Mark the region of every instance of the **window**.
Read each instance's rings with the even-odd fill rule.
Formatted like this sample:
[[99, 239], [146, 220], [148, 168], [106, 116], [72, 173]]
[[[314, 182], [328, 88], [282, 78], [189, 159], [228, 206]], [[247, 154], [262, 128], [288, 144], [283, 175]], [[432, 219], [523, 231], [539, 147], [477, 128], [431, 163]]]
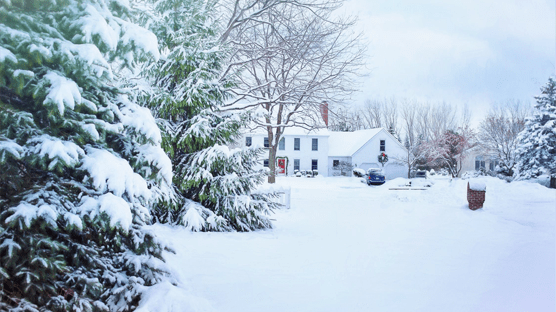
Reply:
[[269, 139], [270, 138], [266, 137], [264, 139], [264, 147], [267, 148], [269, 147]]
[[300, 159], [294, 159], [294, 171], [296, 170], [300, 170]]
[[380, 151], [385, 151], [385, 140], [380, 140]]
[[266, 158], [263, 162], [264, 167], [269, 167], [269, 160], [267, 159]]
[[318, 161], [317, 159], [313, 159], [312, 162], [312, 170], [318, 170]]
[[491, 160], [489, 164], [489, 167], [490, 171], [494, 171], [499, 164], [499, 161], [497, 160]]
[[312, 141], [312, 151], [318, 151], [318, 138], [313, 138]]
[[248, 147], [252, 145], [252, 137], [246, 137], [245, 145]]
[[333, 160], [333, 168], [335, 169], [339, 167], [339, 160]]
[[279, 150], [285, 150], [285, 138], [281, 138], [281, 140], [279, 142]]
[[294, 138], [294, 149], [295, 151], [299, 151], [300, 149], [300, 138]]
[[482, 156], [477, 156], [475, 159], [475, 170], [478, 171], [481, 169], [485, 169], [485, 162]]

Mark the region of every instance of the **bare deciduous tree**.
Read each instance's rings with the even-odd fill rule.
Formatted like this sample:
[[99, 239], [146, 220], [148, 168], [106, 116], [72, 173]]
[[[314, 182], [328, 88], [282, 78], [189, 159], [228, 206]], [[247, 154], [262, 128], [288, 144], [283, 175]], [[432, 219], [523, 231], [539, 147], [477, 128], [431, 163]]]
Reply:
[[329, 0], [325, 1], [309, 0], [225, 0], [221, 2], [220, 8], [224, 12], [223, 17], [227, 22], [223, 25], [223, 29], [219, 38], [220, 42], [227, 42], [230, 37], [234, 37], [234, 32], [241, 32], [244, 27], [248, 28], [254, 25], [269, 22], [263, 17], [269, 10], [279, 10], [284, 7], [289, 6], [293, 6], [299, 9], [316, 10], [333, 10], [339, 7], [344, 2], [341, 0]]
[[519, 142], [517, 138], [518, 134], [525, 128], [525, 119], [528, 115], [530, 109], [530, 105], [526, 105], [518, 101], [511, 101], [503, 105], [501, 104], [493, 105], [489, 113], [480, 125], [479, 137], [482, 144], [492, 156], [496, 157], [500, 161], [499, 168], [499, 172], [507, 176], [513, 176], [514, 170], [516, 163], [516, 153]]
[[471, 128], [467, 127], [463, 127], [456, 130], [448, 130], [443, 134], [434, 140], [431, 140], [423, 144], [423, 150], [429, 163], [437, 162], [441, 166], [448, 169], [452, 177], [457, 177], [460, 173], [462, 168], [463, 160], [467, 157], [469, 149], [473, 147], [475, 134]]
[[408, 178], [411, 178], [411, 171], [415, 169], [415, 165], [421, 160], [425, 158], [422, 152], [423, 150], [420, 145], [420, 141], [418, 139], [419, 135], [417, 131], [417, 119], [420, 106], [415, 101], [403, 100], [400, 112], [401, 122], [401, 126], [405, 134], [405, 139], [403, 143], [407, 150], [406, 155], [402, 158], [394, 160], [407, 166], [408, 170]]
[[[353, 34], [351, 29], [355, 22], [354, 18], [340, 19], [332, 19], [330, 6], [314, 7], [309, 10], [304, 7], [292, 5], [270, 8], [257, 16], [257, 23], [242, 28], [230, 41], [234, 48], [232, 64], [243, 64], [237, 87], [231, 91], [235, 93], [235, 99], [227, 105], [228, 109], [251, 110], [254, 114], [253, 125], [266, 130], [269, 140], [269, 183], [275, 183], [275, 160], [278, 143], [286, 128], [296, 126], [311, 130], [322, 126], [320, 110], [324, 102], [332, 104], [341, 103], [354, 91], [352, 78], [363, 62], [364, 49], [360, 42], [360, 36]], [[333, 0], [331, 4], [339, 3]]]

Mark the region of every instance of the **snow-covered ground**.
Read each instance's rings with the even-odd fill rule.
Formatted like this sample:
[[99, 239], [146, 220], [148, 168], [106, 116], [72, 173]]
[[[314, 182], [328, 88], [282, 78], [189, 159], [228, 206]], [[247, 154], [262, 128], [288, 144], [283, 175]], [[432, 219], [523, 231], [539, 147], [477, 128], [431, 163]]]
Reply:
[[[408, 182], [399, 178], [380, 186], [369, 187], [357, 178], [289, 178], [278, 178], [278, 186], [292, 186], [291, 209], [276, 211], [273, 230], [244, 233], [190, 233], [184, 229], [158, 225], [153, 226], [160, 236], [170, 241], [176, 253], [166, 255], [167, 262], [192, 297], [183, 299], [188, 305], [173, 303], [175, 311], [305, 311], [556, 311], [555, 229], [556, 191], [534, 183], [516, 182], [510, 184], [494, 178], [484, 178], [487, 190], [484, 208], [476, 211], [469, 210], [466, 198], [466, 181], [437, 178], [427, 190], [388, 190]], [[160, 291], [158, 305], [172, 305], [173, 296]]]

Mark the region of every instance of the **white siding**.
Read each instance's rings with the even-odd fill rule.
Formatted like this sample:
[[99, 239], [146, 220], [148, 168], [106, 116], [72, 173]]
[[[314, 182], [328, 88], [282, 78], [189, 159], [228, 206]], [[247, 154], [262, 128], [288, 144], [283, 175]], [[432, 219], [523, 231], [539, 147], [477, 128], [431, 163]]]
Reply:
[[[385, 140], [385, 152], [388, 156], [389, 160], [384, 166], [384, 170], [387, 180], [399, 177], [407, 177], [407, 167], [399, 164], [394, 164], [396, 158], [403, 158], [406, 152], [405, 150], [390, 134], [383, 130], [378, 133], [369, 141], [365, 144], [353, 155], [352, 159], [354, 166], [367, 170], [371, 167], [376, 167], [381, 168], [382, 166], [378, 161], [378, 155], [381, 153], [380, 148], [380, 140]], [[391, 166], [389, 170], [385, 169], [390, 166]]]
[[400, 177], [407, 178], [407, 172], [408, 174], [407, 166], [395, 163], [390, 163], [390, 162], [386, 164], [383, 170], [386, 180], [389, 180]]
[[[328, 172], [330, 176], [336, 176], [340, 175], [340, 170], [337, 170], [333, 169], [333, 161], [336, 160], [341, 161], [339, 162], [345, 161], [351, 163], [351, 157], [335, 157], [331, 156], [329, 157], [328, 158]], [[352, 175], [352, 174], [350, 171], [350, 175]]]
[[[377, 159], [380, 152], [380, 140], [385, 140], [386, 144], [386, 153], [389, 157], [389, 162], [384, 166], [387, 179], [407, 176], [407, 167], [398, 164], [394, 164], [396, 157], [402, 158], [406, 153], [406, 149], [386, 131], [383, 129], [378, 132], [374, 131], [368, 131], [368, 136], [373, 138], [365, 142], [360, 132], [358, 139], [363, 145], [352, 155], [329, 156], [329, 137], [328, 132], [319, 134], [286, 134], [283, 136], [285, 140], [285, 150], [277, 150], [277, 157], [284, 156], [288, 158], [287, 171], [287, 175], [293, 175], [295, 158], [300, 160], [300, 170], [311, 170], [312, 166], [312, 160], [317, 158], [319, 174], [323, 176], [331, 176], [339, 170], [333, 170], [333, 161], [336, 160], [351, 162], [354, 166], [366, 170], [373, 167], [381, 167]], [[259, 133], [245, 134], [238, 143], [241, 147], [245, 147], [245, 137], [249, 136], [252, 137], [252, 145], [262, 147], [267, 134]], [[300, 151], [294, 151], [294, 138], [300, 138]], [[312, 138], [318, 138], [318, 151], [312, 151]], [[268, 158], [268, 153], [262, 156], [260, 165], [262, 168], [262, 160]]]
[[[285, 156], [288, 158], [287, 171], [287, 175], [293, 175], [294, 159], [300, 159], [300, 170], [311, 170], [312, 166], [312, 160], [315, 159], [318, 161], [318, 169], [319, 175], [328, 176], [328, 136], [310, 135], [284, 135], [285, 141], [285, 150], [277, 150], [277, 156]], [[251, 136], [253, 146], [260, 145], [262, 148], [266, 135], [261, 134], [246, 134], [242, 139], [243, 145], [245, 145], [245, 137]], [[312, 138], [318, 138], [318, 151], [312, 151]], [[294, 138], [300, 138], [300, 150], [295, 152], [294, 148]], [[268, 152], [263, 155], [262, 159], [268, 159]]]

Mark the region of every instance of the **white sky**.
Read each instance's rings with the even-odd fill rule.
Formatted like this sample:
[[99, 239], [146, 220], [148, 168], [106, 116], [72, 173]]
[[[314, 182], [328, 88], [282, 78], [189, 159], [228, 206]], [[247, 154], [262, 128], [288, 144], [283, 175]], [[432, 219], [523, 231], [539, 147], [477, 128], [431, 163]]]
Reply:
[[473, 118], [476, 123], [487, 112], [490, 103], [514, 99], [533, 102], [533, 96], [540, 94], [539, 89], [555, 71], [555, 32], [556, 26], [555, 0], [349, 0], [342, 10], [359, 16], [359, 25], [369, 43], [369, 57], [367, 63], [370, 74], [362, 78], [361, 91], [352, 98], [357, 105], [366, 99], [376, 98], [380, 99], [393, 97], [435, 102], [444, 101], [459, 105], [468, 103], [473, 112]]

